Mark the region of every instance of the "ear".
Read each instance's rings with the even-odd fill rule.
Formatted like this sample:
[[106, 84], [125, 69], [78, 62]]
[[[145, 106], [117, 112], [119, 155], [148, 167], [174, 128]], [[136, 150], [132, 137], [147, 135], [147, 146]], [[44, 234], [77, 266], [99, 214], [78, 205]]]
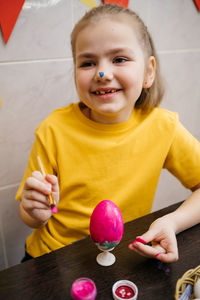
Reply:
[[148, 60], [145, 72], [144, 80], [143, 84], [143, 88], [150, 88], [152, 85], [154, 81], [155, 77], [156, 65], [156, 61], [154, 56], [150, 56]]

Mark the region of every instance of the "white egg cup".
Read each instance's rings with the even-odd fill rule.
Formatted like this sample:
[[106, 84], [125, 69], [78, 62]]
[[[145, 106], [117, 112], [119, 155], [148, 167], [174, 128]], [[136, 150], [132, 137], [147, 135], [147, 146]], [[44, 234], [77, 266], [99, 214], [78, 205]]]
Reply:
[[114, 247], [108, 250], [106, 250], [102, 248], [98, 245], [97, 246], [102, 252], [97, 255], [96, 260], [97, 261], [99, 265], [104, 266], [110, 266], [115, 263], [116, 259], [114, 255], [115, 254], [110, 253], [114, 248]]

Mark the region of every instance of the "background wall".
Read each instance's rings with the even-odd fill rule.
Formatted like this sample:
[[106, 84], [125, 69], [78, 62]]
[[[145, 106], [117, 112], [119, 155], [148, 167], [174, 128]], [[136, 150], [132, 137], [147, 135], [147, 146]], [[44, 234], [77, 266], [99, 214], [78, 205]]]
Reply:
[[[66, 105], [70, 102], [78, 100], [73, 83], [73, 66], [70, 45], [70, 33], [74, 24], [88, 8], [78, 0], [26, 0], [12, 34], [6, 46], [0, 35], [0, 97], [2, 101], [0, 108], [0, 239], [0, 269], [6, 268], [15, 264], [19, 263], [24, 253], [24, 246], [25, 238], [32, 231], [22, 223], [18, 216], [18, 203], [14, 200], [16, 191], [24, 173], [32, 143], [34, 139], [34, 131], [37, 125], [55, 108]], [[196, 138], [200, 140], [199, 114], [200, 110], [200, 16], [192, 0], [168, 0], [164, 1], [156, 0], [130, 0], [129, 7], [137, 12], [144, 20], [153, 36], [161, 61], [161, 69], [166, 81], [167, 90], [161, 107], [179, 112], [180, 120], [191, 132]], [[156, 210], [184, 199], [189, 193], [180, 185], [176, 179], [166, 172], [162, 172], [154, 204], [152, 210]], [[102, 1], [98, 0], [97, 5]]]

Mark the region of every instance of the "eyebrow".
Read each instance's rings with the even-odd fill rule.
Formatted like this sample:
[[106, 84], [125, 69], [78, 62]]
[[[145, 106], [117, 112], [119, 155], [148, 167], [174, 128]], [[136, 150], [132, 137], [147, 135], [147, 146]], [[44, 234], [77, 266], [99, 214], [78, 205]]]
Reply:
[[[132, 49], [131, 49], [127, 47], [122, 47], [124, 48], [116, 48], [109, 50], [106, 54], [112, 55], [116, 54], [115, 55], [122, 52], [128, 52], [129, 54], [133, 54], [133, 53]], [[95, 58], [97, 55], [94, 54], [89, 52], [82, 52], [84, 53], [80, 53], [77, 57], [78, 59], [85, 58]]]

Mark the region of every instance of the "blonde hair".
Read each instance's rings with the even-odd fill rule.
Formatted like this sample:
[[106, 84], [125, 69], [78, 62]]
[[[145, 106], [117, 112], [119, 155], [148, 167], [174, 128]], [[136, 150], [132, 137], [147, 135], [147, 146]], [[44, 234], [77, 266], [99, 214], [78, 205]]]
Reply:
[[122, 16], [129, 17], [133, 24], [137, 26], [137, 36], [146, 57], [154, 56], [156, 61], [156, 70], [154, 82], [150, 88], [143, 88], [141, 93], [137, 101], [136, 100], [135, 108], [145, 111], [149, 110], [159, 105], [162, 99], [164, 92], [163, 81], [160, 73], [159, 60], [150, 34], [147, 28], [144, 23], [141, 19], [136, 13], [129, 9], [121, 6], [110, 4], [105, 4], [94, 8], [88, 11], [79, 21], [75, 26], [71, 34], [71, 44], [73, 59], [76, 65], [76, 42], [77, 36], [79, 32], [89, 25], [96, 23], [101, 19], [106, 17], [118, 19]]

